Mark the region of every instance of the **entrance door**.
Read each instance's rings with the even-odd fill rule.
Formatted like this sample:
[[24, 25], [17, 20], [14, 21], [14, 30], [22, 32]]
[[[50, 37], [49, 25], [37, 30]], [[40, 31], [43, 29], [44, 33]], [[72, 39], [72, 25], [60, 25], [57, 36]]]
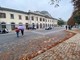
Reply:
[[3, 22], [1, 24], [2, 29], [5, 29], [6, 28], [6, 24], [7, 23]]
[[39, 28], [39, 24], [37, 22], [37, 30]]
[[26, 28], [27, 30], [28, 28], [28, 23], [25, 24]]
[[14, 30], [15, 30], [15, 23], [11, 23], [11, 29]]
[[43, 28], [45, 28], [45, 24], [43, 24]]
[[42, 28], [42, 24], [40, 22], [40, 28]]
[[34, 29], [35, 28], [35, 24], [33, 22], [32, 24], [32, 28]]

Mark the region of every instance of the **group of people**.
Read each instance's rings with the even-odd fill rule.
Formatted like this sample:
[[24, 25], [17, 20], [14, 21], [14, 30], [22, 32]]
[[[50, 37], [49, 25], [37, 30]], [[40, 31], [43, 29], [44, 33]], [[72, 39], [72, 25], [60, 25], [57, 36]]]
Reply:
[[66, 30], [69, 30], [67, 29], [71, 30], [72, 28], [72, 26], [70, 25], [67, 26], [66, 24]]
[[25, 26], [21, 25], [20, 26], [15, 28], [15, 30], [17, 37], [19, 37], [19, 33], [20, 31], [23, 37], [24, 34], [24, 27]]

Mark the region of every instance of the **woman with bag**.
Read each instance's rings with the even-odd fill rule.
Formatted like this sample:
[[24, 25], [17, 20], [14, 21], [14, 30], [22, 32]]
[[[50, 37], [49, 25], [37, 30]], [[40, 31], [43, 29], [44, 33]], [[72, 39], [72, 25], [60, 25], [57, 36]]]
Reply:
[[19, 25], [18, 29], [21, 31], [22, 37], [24, 34], [24, 26], [23, 25]]

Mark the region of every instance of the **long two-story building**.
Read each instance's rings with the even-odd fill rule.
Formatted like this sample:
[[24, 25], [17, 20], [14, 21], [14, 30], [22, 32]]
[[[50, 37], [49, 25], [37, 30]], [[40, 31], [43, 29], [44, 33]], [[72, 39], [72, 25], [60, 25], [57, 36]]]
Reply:
[[27, 12], [22, 11], [13, 9], [6, 8], [0, 7], [0, 29], [5, 29], [5, 28], [9, 30], [10, 31], [15, 29], [15, 27], [19, 26], [21, 24], [26, 28], [24, 29], [29, 29], [27, 28], [31, 27], [35, 28], [40, 29], [48, 27], [52, 27], [57, 26], [57, 22], [58, 20], [52, 17], [48, 14], [44, 14], [44, 13], [38, 11], [32, 12], [31, 11]]

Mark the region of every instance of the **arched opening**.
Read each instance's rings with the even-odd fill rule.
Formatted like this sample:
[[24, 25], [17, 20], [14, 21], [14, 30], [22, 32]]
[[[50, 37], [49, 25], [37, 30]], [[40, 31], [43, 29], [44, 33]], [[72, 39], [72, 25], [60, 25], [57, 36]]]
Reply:
[[6, 28], [6, 24], [7, 23], [3, 22], [1, 24], [2, 29], [5, 29]]
[[11, 24], [11, 30], [15, 30], [15, 23], [13, 21]]
[[51, 28], [51, 23], [50, 26]]
[[37, 26], [36, 24], [37, 30], [39, 28], [39, 24], [37, 22]]
[[20, 21], [19, 26], [24, 24], [21, 22]]
[[40, 22], [40, 28], [42, 28], [42, 24]]
[[28, 23], [25, 24], [26, 28], [27, 30], [29, 25], [28, 24]]
[[47, 28], [47, 23], [46, 26]]
[[45, 28], [45, 24], [43, 24], [43, 28]]
[[35, 28], [35, 24], [33, 22], [32, 24], [32, 28]]
[[49, 23], [48, 26], [49, 28]]

